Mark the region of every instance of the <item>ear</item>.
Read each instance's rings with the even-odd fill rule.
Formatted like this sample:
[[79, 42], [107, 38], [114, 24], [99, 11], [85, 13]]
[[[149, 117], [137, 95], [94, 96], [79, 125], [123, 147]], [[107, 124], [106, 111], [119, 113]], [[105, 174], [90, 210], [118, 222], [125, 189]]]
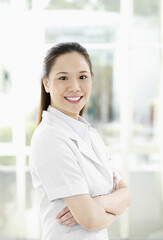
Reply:
[[49, 80], [47, 78], [43, 78], [42, 81], [46, 92], [49, 93], [50, 92], [49, 87]]

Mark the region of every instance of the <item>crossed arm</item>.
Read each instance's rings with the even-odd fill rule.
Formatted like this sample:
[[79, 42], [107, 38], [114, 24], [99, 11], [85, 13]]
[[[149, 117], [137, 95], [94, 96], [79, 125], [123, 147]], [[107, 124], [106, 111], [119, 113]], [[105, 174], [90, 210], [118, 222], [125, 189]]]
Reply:
[[95, 197], [94, 201], [95, 200], [98, 204], [98, 200], [105, 210], [106, 213], [111, 213], [117, 215], [121, 215], [124, 211], [129, 205], [131, 201], [130, 193], [128, 188], [124, 181], [122, 179], [119, 183], [119, 184], [114, 183], [115, 185], [111, 194]]
[[[83, 218], [83, 227], [90, 230], [98, 230], [103, 229], [110, 226], [114, 221], [116, 216], [122, 214], [125, 209], [129, 206], [131, 199], [128, 187], [127, 186], [123, 180], [121, 180], [118, 184], [116, 181], [116, 177], [115, 175], [113, 180], [114, 184], [113, 190], [111, 194], [99, 196], [92, 198], [93, 202], [89, 202], [94, 205], [92, 209], [96, 209], [94, 210], [96, 211], [92, 212], [93, 218], [95, 220], [91, 226], [87, 227], [88, 225], [89, 224], [84, 225], [84, 221], [88, 223], [93, 220], [91, 218], [91, 220]], [[60, 211], [57, 215], [56, 218], [58, 218], [60, 224], [68, 226], [73, 226], [80, 222], [78, 220], [78, 215], [75, 215], [77, 211], [73, 211], [74, 209], [71, 209], [71, 203], [69, 206], [69, 198], [64, 199], [68, 205]], [[83, 198], [82, 204], [84, 204], [85, 198]], [[88, 206], [88, 211], [90, 211], [90, 206]], [[79, 206], [77, 203], [76, 207], [79, 208]], [[82, 210], [82, 205], [80, 207]], [[73, 207], [74, 208], [74, 204]]]

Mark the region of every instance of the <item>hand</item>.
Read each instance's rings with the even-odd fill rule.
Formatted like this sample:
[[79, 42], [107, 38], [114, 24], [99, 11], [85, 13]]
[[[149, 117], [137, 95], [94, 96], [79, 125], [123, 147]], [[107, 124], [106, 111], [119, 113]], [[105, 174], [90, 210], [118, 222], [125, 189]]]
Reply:
[[[112, 193], [119, 189], [119, 183], [117, 181], [117, 177], [113, 171], [113, 188]], [[94, 201], [99, 205], [103, 207], [104, 207], [103, 198], [103, 196], [95, 196], [97, 197], [93, 197]]]
[[56, 217], [59, 221], [58, 222], [63, 225], [69, 226], [73, 226], [77, 224], [78, 224], [72, 215], [68, 207], [67, 206], [61, 210], [57, 215]]
[[113, 171], [113, 188], [112, 193], [119, 189], [119, 183], [117, 181], [117, 177]]

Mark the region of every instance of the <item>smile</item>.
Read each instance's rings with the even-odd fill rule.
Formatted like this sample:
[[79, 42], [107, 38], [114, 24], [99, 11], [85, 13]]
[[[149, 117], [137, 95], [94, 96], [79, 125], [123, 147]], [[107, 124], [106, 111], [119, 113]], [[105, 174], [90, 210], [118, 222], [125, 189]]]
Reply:
[[79, 97], [64, 97], [68, 102], [75, 103], [79, 103], [83, 96]]

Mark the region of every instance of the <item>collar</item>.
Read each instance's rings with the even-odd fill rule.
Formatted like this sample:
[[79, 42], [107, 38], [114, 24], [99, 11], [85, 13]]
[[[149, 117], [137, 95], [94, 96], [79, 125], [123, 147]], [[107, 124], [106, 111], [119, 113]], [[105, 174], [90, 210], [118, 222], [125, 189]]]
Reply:
[[[99, 136], [96, 129], [90, 126], [90, 132], [89, 132], [92, 145], [93, 149], [88, 146], [77, 133], [76, 131], [73, 131], [69, 124], [59, 117], [59, 115], [54, 114], [54, 110], [52, 110], [51, 106], [50, 108], [48, 107], [47, 111], [43, 109], [42, 116], [42, 122], [49, 125], [55, 129], [55, 134], [62, 135], [69, 139], [74, 140], [76, 141], [80, 152], [86, 156], [92, 161], [100, 167], [103, 174], [104, 175], [106, 174], [107, 177], [110, 177], [110, 175], [106, 168], [108, 160], [107, 161], [107, 156], [104, 146], [102, 142], [99, 138]], [[84, 118], [80, 116], [80, 120], [82, 119], [85, 123], [86, 125], [86, 122]], [[77, 121], [79, 120], [74, 120]]]
[[67, 115], [59, 110], [55, 108], [50, 105], [49, 105], [47, 109], [47, 112], [49, 112], [53, 114], [61, 119], [69, 125], [84, 141], [88, 136], [88, 134], [90, 130], [91, 124], [88, 123], [83, 117], [79, 115], [78, 120], [75, 119]]

